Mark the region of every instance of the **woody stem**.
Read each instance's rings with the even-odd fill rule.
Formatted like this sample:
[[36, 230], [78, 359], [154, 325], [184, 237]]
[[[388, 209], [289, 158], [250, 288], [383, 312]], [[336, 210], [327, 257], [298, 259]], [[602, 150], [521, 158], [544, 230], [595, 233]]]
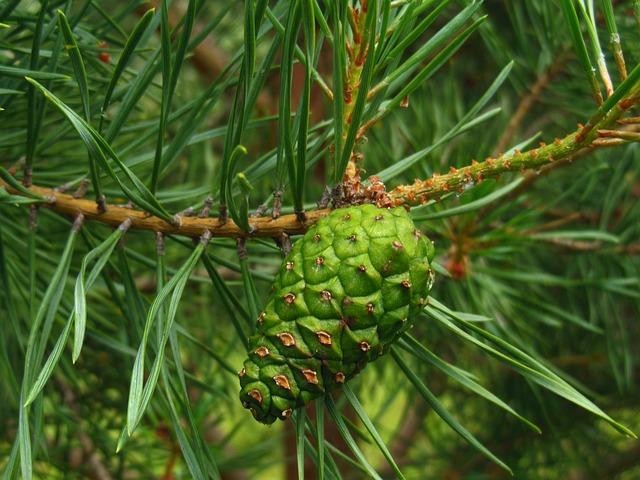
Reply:
[[[396, 205], [412, 206], [425, 203], [430, 200], [437, 200], [448, 192], [462, 190], [489, 177], [495, 177], [503, 173], [536, 169], [562, 162], [589, 151], [609, 145], [600, 143], [601, 135], [610, 136], [613, 128], [624, 113], [638, 102], [640, 95], [640, 80], [629, 91], [628, 95], [621, 99], [607, 111], [596, 113], [586, 125], [560, 139], [556, 139], [553, 143], [524, 152], [517, 151], [471, 164], [459, 169], [452, 168], [450, 172], [442, 175], [433, 175], [430, 179], [417, 181], [411, 185], [402, 185], [389, 192], [390, 199]], [[27, 188], [15, 184], [11, 185], [0, 179], [0, 187], [11, 194], [26, 197], [40, 196], [43, 206], [59, 213], [74, 217], [82, 213], [86, 220], [94, 220], [116, 227], [130, 218], [131, 228], [199, 238], [208, 230], [212, 237], [280, 237], [284, 233], [291, 235], [302, 234], [313, 224], [329, 213], [329, 209], [308, 210], [306, 218], [302, 223], [295, 214], [282, 216], [276, 219], [269, 217], [250, 217], [253, 230], [249, 233], [244, 231], [230, 220], [223, 224], [217, 219], [179, 216], [174, 225], [142, 211], [115, 205], [106, 205], [106, 211], [101, 211], [95, 202], [79, 198], [51, 189], [33, 185]], [[634, 137], [620, 139], [627, 142], [640, 140]]]

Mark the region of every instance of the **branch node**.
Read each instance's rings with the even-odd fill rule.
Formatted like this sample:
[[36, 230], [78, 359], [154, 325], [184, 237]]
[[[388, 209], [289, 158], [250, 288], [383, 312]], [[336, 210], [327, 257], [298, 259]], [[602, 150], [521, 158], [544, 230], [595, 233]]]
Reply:
[[132, 220], [131, 218], [127, 218], [119, 225], [118, 229], [124, 232], [128, 231], [128, 230], [132, 225]]
[[28, 224], [29, 230], [34, 231], [37, 229], [37, 225], [38, 207], [35, 205], [30, 205], [29, 213], [29, 217]]
[[173, 226], [179, 229], [182, 225], [183, 221], [182, 220], [182, 216], [179, 214], [175, 214], [172, 218], [171, 223]]
[[72, 182], [68, 182], [58, 186], [53, 189], [55, 192], [64, 193], [70, 189], [72, 185]]
[[295, 214], [297, 221], [303, 224], [306, 223], [307, 219], [307, 216], [305, 212], [303, 211], [296, 211]]
[[76, 233], [80, 231], [84, 222], [85, 216], [84, 218], [84, 214], [80, 213], [76, 216], [76, 217], [73, 224], [72, 229]]
[[212, 236], [211, 232], [207, 229], [208, 230], [205, 230], [200, 240], [202, 244], [206, 247], [207, 247], [212, 237]]
[[282, 252], [285, 256], [289, 254], [292, 248], [292, 243], [289, 235], [283, 232], [280, 237], [274, 237], [274, 241], [278, 247]]
[[184, 217], [193, 217], [195, 214], [195, 209], [191, 206], [176, 214]]
[[156, 250], [158, 257], [161, 257], [165, 255], [165, 243], [164, 234], [160, 232], [156, 232]]
[[101, 213], [105, 213], [107, 209], [106, 198], [104, 195], [101, 195], [96, 198], [96, 202], [98, 210]]
[[24, 170], [23, 185], [28, 188], [32, 185], [32, 167], [30, 166], [25, 166]]
[[227, 205], [223, 203], [221, 203], [219, 207], [219, 213], [218, 218], [220, 223], [224, 225], [227, 222], [228, 218], [228, 212]]
[[264, 215], [267, 209], [267, 205], [263, 203], [264, 204], [259, 205], [253, 214], [251, 214], [251, 217], [260, 217]]
[[77, 199], [82, 198], [86, 195], [88, 188], [89, 184], [89, 180], [85, 178], [86, 179], [82, 179], [77, 189], [76, 190], [72, 195], [73, 198]]
[[274, 200], [272, 214], [272, 218], [275, 219], [279, 218], [281, 214], [282, 200], [282, 193], [284, 193], [280, 190], [276, 190], [273, 195], [274, 196]]
[[209, 216], [211, 208], [213, 204], [213, 199], [210, 195], [205, 199], [203, 207], [201, 211], [198, 216], [200, 218], [206, 218]]
[[325, 188], [319, 201], [317, 204], [318, 208], [327, 208], [331, 200], [333, 194], [333, 190], [330, 186], [326, 185]]
[[241, 261], [247, 259], [248, 257], [248, 252], [246, 246], [246, 239], [243, 237], [239, 237], [236, 239], [238, 256]]

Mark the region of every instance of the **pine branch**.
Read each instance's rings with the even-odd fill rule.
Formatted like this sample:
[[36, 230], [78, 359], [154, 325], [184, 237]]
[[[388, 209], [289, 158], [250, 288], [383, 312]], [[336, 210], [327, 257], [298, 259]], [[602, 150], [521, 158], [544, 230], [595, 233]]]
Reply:
[[[32, 186], [29, 190], [42, 196], [49, 201], [42, 206], [62, 214], [71, 215], [84, 214], [86, 219], [96, 221], [116, 227], [126, 219], [131, 219], [131, 229], [144, 230], [196, 238], [201, 237], [207, 229], [213, 237], [279, 237], [282, 233], [295, 234], [303, 233], [319, 219], [328, 214], [330, 210], [326, 209], [309, 211], [305, 222], [300, 222], [295, 215], [285, 215], [273, 220], [270, 216], [260, 217], [251, 217], [251, 223], [254, 229], [251, 233], [245, 232], [230, 219], [223, 223], [216, 218], [206, 218], [182, 216], [176, 216], [176, 225], [170, 224], [158, 217], [139, 210], [120, 205], [108, 205], [105, 212], [100, 212], [94, 201], [79, 198], [47, 188]], [[23, 192], [16, 190], [0, 179], [0, 186], [5, 188], [14, 195], [26, 196]]]
[[[505, 173], [552, 167], [556, 164], [564, 163], [578, 155], [582, 155], [600, 147], [615, 145], [619, 143], [602, 143], [603, 137], [623, 142], [636, 141], [640, 139], [622, 132], [615, 138], [616, 131], [611, 130], [624, 113], [638, 102], [640, 91], [640, 81], [636, 81], [626, 96], [612, 106], [610, 110], [603, 112], [599, 110], [586, 125], [547, 146], [543, 143], [540, 147], [524, 152], [516, 151], [480, 162], [473, 161], [470, 165], [459, 169], [453, 168], [445, 175], [434, 174], [430, 179], [416, 181], [411, 185], [402, 185], [389, 192], [390, 201], [397, 206], [413, 206], [440, 199], [444, 194], [455, 191], [462, 192], [488, 178], [497, 177]], [[114, 226], [118, 226], [129, 217], [133, 223], [131, 228], [198, 238], [207, 230], [215, 237], [279, 237], [284, 233], [291, 235], [303, 233], [318, 220], [329, 213], [329, 209], [310, 210], [303, 221], [294, 214], [281, 216], [275, 220], [271, 216], [253, 217], [249, 220], [253, 229], [250, 233], [243, 230], [231, 220], [222, 223], [219, 219], [176, 216], [177, 221], [175, 225], [170, 224], [160, 218], [141, 211], [114, 205], [107, 206], [106, 212], [101, 212], [94, 202], [78, 198], [46, 188], [32, 186], [28, 190], [49, 200], [44, 206], [62, 214], [75, 215], [82, 213], [89, 220], [94, 220]], [[0, 179], [0, 185], [13, 195], [27, 196], [24, 189], [19, 190]]]
[[[557, 137], [550, 146], [543, 143], [537, 148], [524, 152], [516, 151], [493, 158], [488, 158], [482, 162], [474, 162], [470, 165], [459, 169], [452, 167], [449, 173], [442, 175], [434, 174], [432, 178], [425, 180], [417, 180], [411, 185], [402, 185], [391, 191], [390, 195], [397, 205], [418, 205], [441, 197], [444, 193], [456, 191], [460, 193], [487, 178], [496, 177], [504, 173], [551, 167], [555, 164], [589, 152], [595, 148], [618, 145], [623, 141], [630, 141], [627, 135], [621, 132], [619, 138], [613, 138], [614, 142], [608, 143], [603, 142], [602, 135], [612, 136], [608, 131], [624, 113], [637, 103], [640, 92], [640, 82], [637, 77], [635, 82], [628, 90], [627, 95], [617, 101], [608, 109], [600, 108], [591, 118], [585, 126], [580, 125], [577, 130], [561, 139]], [[632, 75], [640, 78], [640, 68], [636, 67]]]
[[[349, 59], [349, 64], [346, 76], [346, 83], [344, 87], [343, 102], [343, 142], [346, 142], [348, 134], [352, 121], [356, 100], [361, 84], [361, 78], [366, 57], [372, 47], [369, 45], [364, 37], [367, 15], [371, 13], [367, 9], [367, 2], [363, 2], [361, 10], [350, 8], [348, 18], [353, 34], [353, 45], [347, 45], [347, 51]], [[356, 182], [360, 181], [360, 170], [361, 166], [358, 161], [358, 154], [353, 151], [351, 151], [344, 177], [345, 181]]]

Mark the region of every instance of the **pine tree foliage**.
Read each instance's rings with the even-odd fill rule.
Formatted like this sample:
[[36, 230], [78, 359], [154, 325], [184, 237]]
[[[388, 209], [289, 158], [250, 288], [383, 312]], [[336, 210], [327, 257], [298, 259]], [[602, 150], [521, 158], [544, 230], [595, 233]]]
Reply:
[[[640, 2], [636, 0], [287, 0], [203, 1], [0, 0], [0, 470], [5, 478], [509, 478], [636, 479], [640, 474], [640, 452], [635, 434], [640, 428], [639, 396], [640, 232], [640, 116]], [[238, 375], [264, 304], [290, 245], [333, 208], [364, 203], [410, 207], [411, 219], [434, 243], [436, 280], [426, 307], [384, 356], [340, 388], [321, 397], [270, 428], [257, 423], [240, 403]]]

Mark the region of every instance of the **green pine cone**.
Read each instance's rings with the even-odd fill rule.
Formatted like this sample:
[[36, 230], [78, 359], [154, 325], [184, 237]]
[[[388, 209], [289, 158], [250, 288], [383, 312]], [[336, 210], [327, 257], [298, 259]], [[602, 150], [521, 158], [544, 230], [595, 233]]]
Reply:
[[258, 320], [258, 334], [249, 339], [249, 356], [239, 374], [241, 386], [240, 399], [258, 421], [269, 424], [288, 417], [293, 409], [306, 404], [352, 378], [369, 362], [384, 354], [392, 342], [411, 325], [413, 319], [425, 304], [434, 278], [430, 263], [434, 255], [433, 243], [417, 229], [404, 208], [382, 209], [368, 204], [334, 210], [331, 214], [317, 222], [293, 247], [276, 276], [272, 294]]

